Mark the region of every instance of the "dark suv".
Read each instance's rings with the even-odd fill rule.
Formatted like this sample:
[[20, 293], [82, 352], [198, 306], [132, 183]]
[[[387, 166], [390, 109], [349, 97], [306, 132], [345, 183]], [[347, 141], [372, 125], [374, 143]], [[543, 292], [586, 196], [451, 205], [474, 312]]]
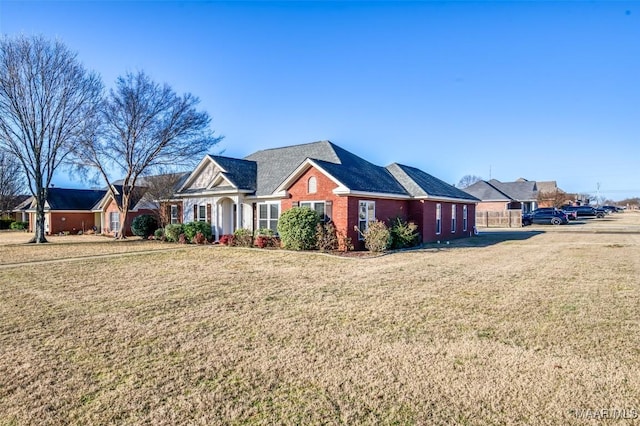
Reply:
[[579, 217], [594, 217], [601, 218], [605, 217], [606, 212], [602, 209], [598, 209], [591, 206], [585, 205], [580, 206], [563, 206], [563, 210], [570, 211], [575, 211], [578, 218]]
[[560, 210], [553, 208], [539, 208], [529, 213], [523, 214], [522, 219], [522, 226], [530, 225], [534, 223], [539, 224], [546, 224], [559, 225], [568, 223], [568, 219], [566, 214]]

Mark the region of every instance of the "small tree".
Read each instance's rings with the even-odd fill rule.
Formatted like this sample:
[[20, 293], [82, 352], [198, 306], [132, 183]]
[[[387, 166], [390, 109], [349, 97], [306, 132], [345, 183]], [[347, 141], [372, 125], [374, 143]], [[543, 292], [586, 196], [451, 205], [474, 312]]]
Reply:
[[169, 202], [173, 197], [179, 183], [184, 175], [184, 173], [169, 173], [164, 169], [160, 169], [160, 175], [145, 176], [141, 184], [145, 187], [145, 192], [143, 197], [146, 201], [155, 206], [153, 212], [160, 227], [164, 227], [171, 222], [171, 215]]
[[293, 207], [282, 214], [278, 222], [278, 233], [281, 239], [283, 248], [294, 250], [308, 250], [316, 247], [316, 227], [320, 219], [317, 213], [313, 210], [307, 207]]

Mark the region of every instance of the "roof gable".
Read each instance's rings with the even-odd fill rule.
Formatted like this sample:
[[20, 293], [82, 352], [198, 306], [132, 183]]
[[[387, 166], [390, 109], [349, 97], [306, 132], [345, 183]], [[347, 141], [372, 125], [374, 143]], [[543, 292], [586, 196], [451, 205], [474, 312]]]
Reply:
[[507, 202], [514, 201], [511, 197], [492, 185], [488, 181], [479, 180], [463, 190], [467, 193], [482, 201], [502, 201]]

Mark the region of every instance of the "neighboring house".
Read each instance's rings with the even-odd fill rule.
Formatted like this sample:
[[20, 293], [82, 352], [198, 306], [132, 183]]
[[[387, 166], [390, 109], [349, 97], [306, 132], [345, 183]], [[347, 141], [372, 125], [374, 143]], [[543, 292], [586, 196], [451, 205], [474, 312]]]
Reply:
[[110, 191], [105, 191], [104, 196], [92, 207], [92, 211], [95, 216], [95, 225], [98, 233], [115, 235], [123, 229], [124, 235], [132, 235], [131, 230], [131, 222], [138, 216], [145, 214], [153, 215], [158, 207], [157, 203], [150, 201], [144, 197], [146, 191], [146, 187], [136, 187], [133, 192], [129, 201], [130, 207], [127, 216], [126, 223], [122, 224], [121, 221], [120, 209], [122, 206], [122, 190], [123, 186], [120, 184], [113, 184], [112, 187], [115, 198]]
[[325, 220], [331, 220], [338, 231], [351, 238], [356, 248], [362, 248], [361, 237], [353, 228], [366, 229], [370, 221], [378, 220], [388, 221], [397, 217], [417, 223], [423, 242], [472, 236], [475, 225], [475, 205], [478, 200], [471, 195], [448, 184], [416, 168], [395, 163], [385, 167], [377, 166], [328, 141], [310, 143], [260, 151], [241, 159], [210, 155], [205, 156], [176, 192], [167, 207], [171, 209], [172, 217], [182, 222], [199, 221], [210, 223], [215, 240], [239, 228], [254, 229], [269, 228], [276, 232], [281, 213], [295, 206], [306, 206], [320, 213]]
[[501, 182], [495, 179], [488, 181], [481, 180], [464, 189], [465, 192], [480, 200], [477, 206], [477, 212], [503, 212], [511, 210], [517, 210], [526, 213], [538, 207], [538, 189], [535, 181], [529, 181], [524, 179], [520, 179], [514, 182]]
[[5, 218], [9, 218], [15, 221], [22, 222], [29, 222], [29, 217], [26, 208], [28, 207], [31, 197], [30, 195], [19, 195], [14, 197], [8, 205], [11, 206], [7, 212], [3, 212]]
[[[52, 187], [48, 189], [47, 199], [45, 203], [45, 234], [55, 234], [63, 232], [76, 233], [92, 229], [95, 225], [95, 218], [92, 208], [105, 194], [106, 190], [69, 189]], [[36, 209], [34, 197], [30, 197], [13, 211], [21, 220], [19, 221], [29, 222], [29, 231], [34, 233]]]

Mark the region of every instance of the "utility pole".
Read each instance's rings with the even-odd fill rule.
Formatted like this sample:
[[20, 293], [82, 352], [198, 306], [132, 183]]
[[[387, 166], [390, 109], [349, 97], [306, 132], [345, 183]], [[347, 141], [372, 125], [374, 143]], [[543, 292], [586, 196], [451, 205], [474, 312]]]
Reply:
[[597, 185], [597, 190], [596, 197], [597, 207], [599, 207], [600, 201], [600, 182], [598, 182]]

